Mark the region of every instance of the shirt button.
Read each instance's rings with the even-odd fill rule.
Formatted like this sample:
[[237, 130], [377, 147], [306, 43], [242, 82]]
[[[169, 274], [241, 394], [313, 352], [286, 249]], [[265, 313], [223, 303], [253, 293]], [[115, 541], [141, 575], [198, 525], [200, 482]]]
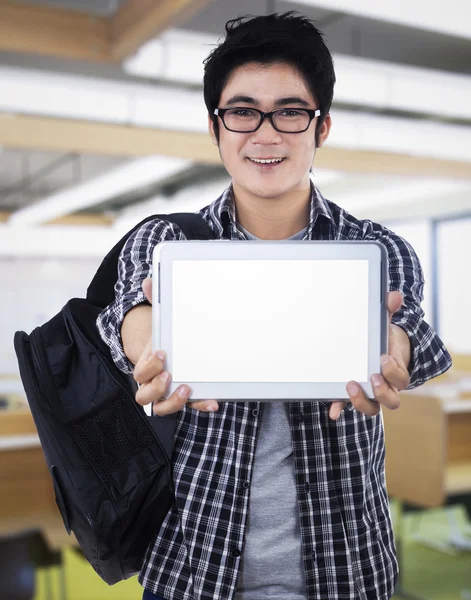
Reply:
[[259, 415], [259, 411], [258, 409], [254, 409], [252, 412], [252, 414], [255, 418], [256, 417]]
[[241, 554], [240, 550], [238, 549], [233, 549], [232, 552], [232, 556], [236, 558], [240, 556]]
[[248, 481], [244, 481], [242, 485], [243, 485], [244, 489], [249, 489], [250, 485], [250, 482]]
[[307, 481], [305, 484], [305, 489], [308, 494], [310, 491], [310, 483]]
[[304, 414], [302, 413], [301, 412], [298, 418], [298, 424], [300, 424], [304, 422]]

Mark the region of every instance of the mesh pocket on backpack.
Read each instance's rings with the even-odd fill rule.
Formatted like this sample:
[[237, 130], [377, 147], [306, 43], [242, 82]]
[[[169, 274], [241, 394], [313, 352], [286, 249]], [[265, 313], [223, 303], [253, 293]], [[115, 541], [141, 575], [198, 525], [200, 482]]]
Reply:
[[110, 400], [93, 414], [69, 424], [70, 431], [86, 457], [93, 467], [105, 481], [110, 481], [114, 472], [131, 459], [156, 442], [152, 433], [133, 408], [129, 404], [129, 400], [122, 391], [121, 393]]

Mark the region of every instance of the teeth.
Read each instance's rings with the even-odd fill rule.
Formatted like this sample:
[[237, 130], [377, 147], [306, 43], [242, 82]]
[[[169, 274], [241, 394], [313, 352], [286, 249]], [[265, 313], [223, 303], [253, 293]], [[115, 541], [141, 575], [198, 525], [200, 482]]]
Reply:
[[250, 158], [250, 160], [257, 163], [266, 164], [281, 162], [281, 161], [285, 159], [282, 158], [266, 159], [260, 159]]

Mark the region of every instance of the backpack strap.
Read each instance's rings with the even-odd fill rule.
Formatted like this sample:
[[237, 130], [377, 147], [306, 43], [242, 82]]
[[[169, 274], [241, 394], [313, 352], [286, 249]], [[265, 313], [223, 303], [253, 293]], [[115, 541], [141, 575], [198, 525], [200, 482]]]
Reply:
[[149, 221], [154, 220], [162, 220], [169, 221], [179, 226], [186, 238], [190, 240], [199, 240], [214, 239], [214, 233], [201, 215], [194, 213], [174, 213], [169, 215], [153, 215], [143, 220], [121, 238], [104, 258], [88, 288], [86, 297], [87, 301], [97, 307], [104, 308], [114, 300], [114, 288], [117, 278], [119, 256], [125, 243], [130, 236], [143, 225]]

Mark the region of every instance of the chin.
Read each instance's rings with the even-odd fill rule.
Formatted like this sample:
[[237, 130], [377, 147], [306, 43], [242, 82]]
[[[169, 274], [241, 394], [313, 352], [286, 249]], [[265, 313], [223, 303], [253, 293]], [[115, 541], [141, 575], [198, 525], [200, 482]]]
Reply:
[[275, 198], [283, 195], [288, 193], [296, 188], [297, 186], [286, 185], [286, 181], [284, 184], [276, 185], [277, 184], [255, 186], [251, 185], [245, 186], [248, 191], [253, 195], [257, 196], [261, 198]]

